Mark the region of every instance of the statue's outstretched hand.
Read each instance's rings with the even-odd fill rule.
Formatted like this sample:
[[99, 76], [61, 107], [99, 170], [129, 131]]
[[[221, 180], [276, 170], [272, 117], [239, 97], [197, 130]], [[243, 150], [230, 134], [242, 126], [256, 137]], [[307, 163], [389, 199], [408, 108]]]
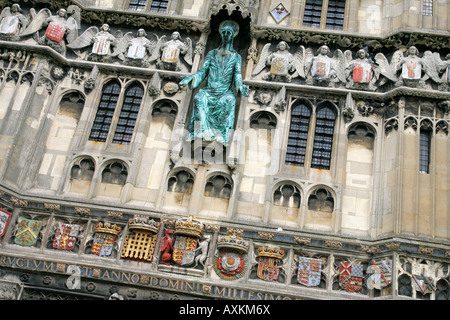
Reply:
[[179, 82], [180, 87], [181, 86], [182, 86], [186, 85], [192, 81], [193, 77], [190, 75], [185, 77]]
[[242, 95], [246, 96], [247, 98], [249, 95], [250, 91], [249, 87], [243, 84], [239, 87], [239, 89]]

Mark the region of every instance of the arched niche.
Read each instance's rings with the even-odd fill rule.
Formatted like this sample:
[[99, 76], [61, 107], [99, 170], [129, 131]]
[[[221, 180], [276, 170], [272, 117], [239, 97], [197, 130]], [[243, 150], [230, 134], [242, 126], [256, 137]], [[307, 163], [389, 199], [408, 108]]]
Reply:
[[194, 182], [194, 177], [192, 173], [188, 170], [184, 169], [180, 169], [175, 171], [170, 174], [167, 183], [167, 187], [165, 196], [164, 201], [164, 207], [170, 207], [187, 208], [190, 202], [192, 190]]
[[[71, 91], [65, 93], [61, 98], [54, 118], [48, 128], [48, 133], [46, 138], [44, 151], [37, 178], [36, 185], [43, 187], [48, 186], [51, 190], [56, 190], [63, 175], [64, 166], [66, 162], [68, 153], [70, 152], [77, 128], [85, 103], [85, 98], [83, 94], [77, 91]], [[81, 193], [85, 194], [84, 189]], [[77, 188], [78, 192], [82, 190]]]
[[276, 187], [273, 192], [270, 213], [270, 220], [275, 223], [285, 225], [291, 225], [293, 226], [298, 225], [299, 217], [299, 210], [301, 203], [301, 192], [299, 187], [295, 183], [288, 181], [280, 183]]
[[70, 171], [69, 187], [68, 191], [72, 193], [76, 193], [81, 194], [88, 195], [92, 182], [93, 177], [95, 172], [95, 163], [92, 158], [83, 156], [78, 158], [72, 165]]
[[127, 181], [128, 173], [128, 167], [123, 161], [119, 160], [109, 160], [103, 167], [101, 173], [99, 186], [97, 192], [97, 196], [102, 196], [116, 198], [120, 198], [124, 187]]
[[347, 132], [346, 172], [345, 184], [342, 197], [342, 210], [341, 229], [368, 232], [370, 227], [370, 217], [372, 198], [374, 167], [374, 143], [376, 135], [376, 131], [371, 124], [363, 122], [358, 122], [351, 125]]
[[335, 196], [328, 187], [322, 186], [315, 186], [309, 194], [307, 200], [307, 208], [305, 216], [305, 227], [312, 229], [321, 230], [331, 230], [333, 226], [333, 218], [335, 211]]
[[205, 185], [201, 210], [203, 215], [210, 215], [214, 216], [221, 215], [226, 215], [229, 203], [229, 200], [233, 191], [233, 182], [231, 178], [227, 175], [222, 173], [216, 173], [207, 178], [207, 181]]

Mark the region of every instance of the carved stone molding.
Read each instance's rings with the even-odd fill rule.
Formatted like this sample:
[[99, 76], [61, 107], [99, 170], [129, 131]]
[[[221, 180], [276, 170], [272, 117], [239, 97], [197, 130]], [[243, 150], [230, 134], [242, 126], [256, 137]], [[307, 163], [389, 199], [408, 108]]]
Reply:
[[390, 47], [399, 48], [403, 46], [418, 45], [424, 45], [431, 49], [441, 49], [450, 48], [449, 36], [443, 35], [435, 35], [407, 31], [398, 32], [386, 36], [372, 37], [366, 37], [354, 34], [347, 34], [327, 32], [298, 30], [287, 28], [269, 28], [266, 26], [251, 26], [251, 33], [253, 38], [261, 39], [294, 42], [305, 44], [335, 44], [344, 48], [361, 48], [366, 46], [376, 49], [384, 47]]

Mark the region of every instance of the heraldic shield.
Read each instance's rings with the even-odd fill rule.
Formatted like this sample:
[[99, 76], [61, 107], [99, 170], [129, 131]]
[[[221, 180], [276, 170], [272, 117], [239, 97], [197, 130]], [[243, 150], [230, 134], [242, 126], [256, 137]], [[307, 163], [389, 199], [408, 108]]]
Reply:
[[91, 253], [101, 256], [110, 256], [113, 248], [115, 239], [121, 230], [121, 228], [116, 225], [104, 224], [100, 221], [95, 228], [95, 233], [93, 243], [91, 249]]
[[53, 22], [51, 22], [47, 28], [46, 31], [45, 36], [52, 40], [57, 42], [61, 42], [62, 41], [66, 30], [65, 29], [63, 25]]
[[420, 291], [423, 294], [427, 294], [431, 293], [435, 290], [435, 286], [432, 277], [427, 276], [423, 274], [419, 275], [412, 274], [413, 282], [413, 286], [416, 291]]
[[23, 246], [32, 246], [36, 243], [40, 231], [42, 226], [42, 222], [38, 220], [34, 220], [28, 219], [23, 218], [18, 224], [16, 235], [14, 240], [16, 244]]
[[11, 217], [11, 213], [8, 212], [2, 209], [0, 209], [0, 236], [3, 236], [5, 233], [9, 223]]
[[339, 279], [340, 287], [349, 292], [355, 292], [359, 291], [362, 287], [363, 281], [363, 265], [359, 263], [340, 262]]
[[374, 288], [379, 290], [388, 286], [391, 284], [392, 272], [392, 260], [385, 260], [376, 263], [372, 261], [372, 265], [368, 267], [367, 273], [372, 273], [367, 281], [367, 287], [370, 289], [374, 289]]
[[196, 251], [198, 243], [198, 239], [202, 237], [204, 229], [204, 225], [199, 221], [195, 220], [191, 217], [183, 218], [176, 221], [174, 234], [176, 236], [173, 249], [172, 260], [176, 263], [182, 266], [190, 266], [194, 261]]
[[65, 250], [69, 251], [73, 249], [75, 245], [78, 234], [80, 230], [80, 226], [76, 224], [70, 224], [59, 222], [58, 223], [53, 243], [53, 248], [61, 250]]
[[308, 287], [315, 287], [320, 284], [321, 274], [321, 270], [322, 262], [320, 259], [304, 257], [299, 257], [297, 280], [299, 283]]
[[284, 254], [284, 250], [262, 247], [258, 247], [258, 263], [257, 276], [261, 279], [267, 281], [277, 281], [279, 276], [280, 270], [279, 268], [281, 267], [283, 263], [282, 258]]
[[194, 262], [195, 252], [196, 247], [197, 249], [198, 239], [194, 237], [191, 237], [178, 235], [175, 240], [173, 254], [173, 261], [180, 265], [184, 266], [188, 266]]
[[244, 276], [248, 268], [248, 262], [247, 255], [250, 243], [235, 235], [229, 235], [227, 236], [219, 236], [217, 243], [218, 253], [215, 254], [215, 262], [213, 263], [213, 267], [217, 275], [221, 278], [227, 280], [231, 280], [238, 279]]

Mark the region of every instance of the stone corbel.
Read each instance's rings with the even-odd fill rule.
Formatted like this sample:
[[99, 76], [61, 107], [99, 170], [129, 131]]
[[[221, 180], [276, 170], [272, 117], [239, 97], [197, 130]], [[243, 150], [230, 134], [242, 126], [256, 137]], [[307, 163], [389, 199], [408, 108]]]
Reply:
[[351, 122], [354, 117], [355, 112], [354, 111], [354, 101], [350, 92], [347, 95], [345, 103], [345, 105], [342, 112], [345, 120], [347, 122]]
[[159, 95], [161, 91], [161, 79], [158, 72], [155, 72], [150, 82], [149, 89], [148, 87], [148, 92], [150, 96], [155, 97], [159, 96]]
[[287, 105], [286, 94], [286, 88], [287, 87], [283, 86], [282, 87], [278, 93], [277, 93], [275, 102], [274, 107], [274, 111], [278, 113], [286, 111], [285, 110]]

